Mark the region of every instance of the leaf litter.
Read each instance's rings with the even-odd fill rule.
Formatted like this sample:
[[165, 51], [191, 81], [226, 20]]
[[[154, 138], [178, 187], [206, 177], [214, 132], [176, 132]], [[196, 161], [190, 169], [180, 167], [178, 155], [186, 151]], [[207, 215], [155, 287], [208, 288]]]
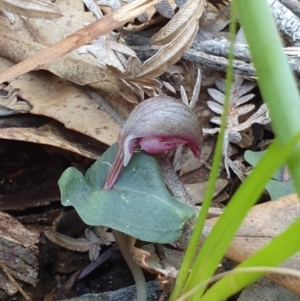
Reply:
[[[24, 7], [24, 1], [12, 1], [0, 0], [0, 9], [3, 14], [0, 19], [1, 33], [0, 48], [2, 91], [0, 99], [1, 124], [0, 135], [3, 141], [18, 140], [56, 147], [47, 151], [68, 158], [69, 164], [85, 170], [89, 167], [69, 153], [74, 153], [84, 158], [95, 159], [103, 153], [103, 145], [111, 145], [116, 142], [120, 129], [136, 105], [145, 99], [164, 94], [180, 99], [199, 116], [205, 137], [202, 147], [201, 161], [195, 160], [186, 146], [179, 146], [176, 151], [167, 155], [195, 203], [201, 203], [208, 177], [215, 140], [211, 135], [218, 134], [224, 99], [224, 85], [223, 72], [227, 65], [227, 32], [229, 4], [221, 1], [177, 1], [167, 0], [150, 2], [142, 9], [138, 1], [91, 1], [83, 0], [49, 2], [29, 0]], [[235, 47], [236, 55], [235, 64], [236, 72], [231, 93], [229, 115], [223, 148], [224, 166], [221, 171], [216, 190], [214, 206], [219, 207], [221, 212], [226, 203], [217, 201], [217, 195], [229, 192], [237, 176], [242, 182], [249, 169], [243, 155], [246, 149], [260, 150], [258, 135], [272, 137], [271, 129], [265, 126], [270, 123], [267, 107], [262, 102], [255, 81], [255, 74], [241, 31]], [[52, 229], [45, 233], [53, 233], [65, 241], [64, 247], [89, 252], [90, 259], [97, 263], [107, 251], [100, 250], [100, 244], [105, 248], [113, 242], [107, 228], [95, 227], [103, 238], [98, 238], [89, 226], [86, 230], [86, 238], [82, 238], [84, 231], [72, 235], [65, 229], [59, 228], [66, 213], [62, 210], [60, 217], [48, 222]], [[175, 261], [170, 257], [180, 258], [178, 249], [158, 251], [151, 244], [140, 247], [135, 247], [131, 250], [139, 264], [150, 272], [162, 276], [161, 284], [174, 280], [181, 261]], [[283, 10], [294, 20], [298, 9], [278, 1], [269, 1], [275, 17], [281, 31], [294, 47], [285, 49], [292, 68], [297, 72], [296, 59], [298, 42], [287, 24], [281, 22], [278, 11]], [[245, 222], [243, 226], [253, 245], [260, 244], [259, 240], [253, 233], [267, 230], [274, 220], [268, 221], [270, 214], [262, 215], [264, 205], [259, 205], [250, 213], [251, 218], [264, 223], [259, 229], [254, 229]], [[249, 251], [250, 246], [240, 241], [238, 235], [227, 257], [236, 262], [242, 262], [244, 253]], [[266, 204], [275, 215], [279, 208], [294, 208], [294, 213], [298, 210], [289, 196], [278, 201]], [[10, 210], [22, 210], [47, 203], [18, 204], [18, 200]], [[292, 281], [284, 281], [279, 283], [299, 295]], [[11, 181], [19, 176], [6, 169], [2, 176]], [[70, 292], [76, 278], [75, 273], [63, 287]], [[131, 5], [135, 6], [125, 18], [117, 9], [125, 11]], [[4, 292], [10, 296], [23, 289], [17, 287]], [[267, 187], [272, 199], [277, 199], [275, 188]], [[113, 17], [109, 19], [105, 16], [119, 16], [119, 23], [114, 23]], [[4, 196], [9, 186], [3, 186], [1, 192]], [[208, 219], [206, 227], [211, 227], [214, 221]], [[54, 288], [50, 294], [58, 294], [61, 290]], [[35, 117], [47, 118], [41, 123]], [[279, 229], [284, 223], [277, 219]], [[178, 241], [187, 241], [187, 237], [181, 237]], [[295, 257], [294, 267], [300, 260]], [[5, 279], [4, 284], [14, 286]], [[163, 264], [159, 267], [155, 267], [158, 261]], [[184, 249], [186, 244], [177, 242]], [[3, 146], [3, 155], [8, 148]], [[157, 259], [150, 264], [151, 257]], [[128, 39], [138, 42], [127, 43]], [[10, 208], [3, 203], [2, 208]], [[35, 225], [40, 220], [36, 216]], [[76, 246], [80, 242], [84, 247]]]

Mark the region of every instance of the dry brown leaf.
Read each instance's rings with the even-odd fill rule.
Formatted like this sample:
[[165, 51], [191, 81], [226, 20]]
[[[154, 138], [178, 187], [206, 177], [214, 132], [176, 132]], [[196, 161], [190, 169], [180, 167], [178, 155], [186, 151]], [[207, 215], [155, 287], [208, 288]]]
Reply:
[[55, 123], [50, 123], [52, 124], [47, 124], [38, 128], [22, 128], [18, 127], [0, 128], [0, 138], [2, 139], [23, 141], [54, 146], [59, 148], [64, 149], [88, 158], [96, 160], [101, 155], [99, 147], [99, 143], [90, 139], [86, 136], [85, 144], [82, 143], [82, 139], [78, 142], [76, 133], [72, 133], [71, 131], [64, 130], [60, 125]]
[[263, 277], [258, 280], [251, 285], [247, 286], [241, 293], [236, 301], [252, 301], [257, 300], [259, 295], [259, 300], [270, 301], [299, 301], [298, 297], [289, 291], [273, 282]]
[[[30, 32], [33, 32], [34, 36], [34, 40], [45, 46], [51, 45], [62, 39], [67, 35], [71, 34], [77, 30], [81, 29], [83, 26], [96, 20], [92, 12], [86, 12], [82, 0], [73, 0], [72, 2], [66, 1], [61, 1], [57, 4], [60, 9], [65, 12], [63, 18], [58, 19], [45, 22], [41, 22], [41, 20], [28, 20], [26, 26]], [[81, 55], [87, 53], [91, 54], [97, 58], [99, 63], [103, 65], [109, 63], [116, 66], [118, 68], [123, 68], [122, 65], [127, 60], [121, 58], [120, 53], [123, 53], [127, 55], [135, 55], [135, 52], [128, 47], [115, 41], [113, 34], [109, 33], [100, 37], [89, 45], [85, 45], [79, 48], [79, 50], [71, 52], [73, 58], [80, 60], [87, 60], [97, 66], [97, 61], [95, 61], [88, 55]], [[103, 16], [98, 6], [94, 9], [98, 8], [97, 19], [101, 18]]]
[[[140, 96], [140, 100], [142, 100], [144, 96], [143, 95], [143, 91], [149, 95], [154, 94], [154, 89], [161, 87], [161, 83], [157, 80], [153, 78], [145, 77], [139, 77], [142, 71], [142, 64], [140, 60], [136, 57], [130, 57], [127, 63], [127, 67], [125, 71], [126, 72], [122, 72], [118, 69], [112, 66], [108, 65], [107, 68], [121, 80], [123, 84], [130, 88], [135, 93]], [[137, 103], [133, 101], [129, 102]]]
[[[294, 221], [300, 217], [300, 203], [296, 194], [291, 194], [274, 201], [272, 201], [257, 205], [252, 208], [248, 214], [226, 253], [226, 257], [234, 261], [239, 263], [243, 261], [263, 247], [273, 238], [282, 232]], [[298, 296], [300, 296], [300, 279], [284, 275], [268, 274], [266, 277], [289, 290]], [[300, 252], [299, 252], [279, 266], [283, 267], [300, 270]], [[204, 231], [206, 237], [216, 222], [218, 218], [214, 218], [206, 221]]]
[[205, 141], [204, 145], [202, 147], [201, 153], [200, 160], [195, 159], [195, 158], [192, 153], [189, 149], [184, 153], [183, 154], [181, 158], [181, 165], [180, 174], [185, 174], [192, 171], [199, 169], [209, 158], [211, 156], [214, 145], [211, 141]]
[[7, 95], [1, 95], [0, 93], [0, 110], [2, 114], [3, 111], [8, 115], [16, 113], [26, 113], [30, 111], [31, 110], [31, 106], [27, 103], [23, 101], [18, 100], [18, 97], [19, 89], [13, 89], [9, 91]]
[[46, 18], [44, 19], [58, 18], [62, 16], [61, 10], [55, 5], [45, 1], [41, 0], [0, 0], [0, 10], [7, 12], [18, 14], [25, 16], [29, 18]]
[[91, 54], [97, 58], [98, 63], [104, 66], [109, 65], [113, 66], [122, 72], [125, 72], [126, 60], [124, 55], [136, 57], [136, 53], [127, 46], [118, 42], [108, 34], [103, 36], [102, 36], [90, 45], [86, 45], [81, 47], [78, 51], [79, 54]]
[[171, 256], [170, 255], [167, 248], [160, 248], [160, 252], [158, 256], [156, 246], [153, 244], [146, 244], [142, 248], [138, 248], [134, 247], [132, 250], [133, 255], [138, 265], [150, 273], [159, 275], [164, 277], [165, 279], [173, 282], [177, 276], [177, 271], [174, 266], [170, 265], [170, 259], [173, 259], [176, 253], [179, 256], [176, 261], [177, 265], [176, 264], [176, 268], [181, 261], [182, 263], [182, 258], [184, 253], [174, 250]]
[[163, 73], [168, 66], [174, 64], [181, 57], [192, 42], [197, 32], [198, 28], [198, 22], [196, 18], [190, 20], [190, 21], [172, 41], [161, 48], [156, 54], [146, 61], [144, 63], [142, 67], [141, 72], [138, 78], [147, 77], [151, 78], [159, 75]]
[[188, 0], [182, 7], [170, 22], [164, 27], [155, 35], [152, 38], [151, 43], [154, 45], [161, 45], [170, 43], [182, 30], [190, 21], [195, 18], [198, 20], [201, 16], [203, 14], [204, 8], [206, 4], [206, 0]]
[[[56, 1], [56, 6], [63, 12], [63, 16], [61, 18], [49, 20], [35, 19], [29, 19], [24, 22], [24, 26], [26, 30], [32, 33], [33, 37], [32, 41], [40, 44], [44, 46], [50, 46], [54, 44], [77, 31], [85, 27], [84, 25], [95, 21], [95, 18], [91, 11], [86, 11], [82, 0], [73, 0], [71, 1]], [[10, 29], [14, 30], [14, 27]]]
[[[90, 84], [94, 88], [109, 92], [117, 97], [121, 96], [131, 103], [138, 103], [140, 99], [140, 94], [136, 91], [126, 85], [121, 79], [116, 77], [108, 70], [102, 67], [98, 63], [91, 55], [90, 58], [80, 56], [76, 53], [71, 53], [71, 54], [64, 56], [44, 65], [40, 66], [40, 69], [47, 70], [65, 79], [73, 82], [79, 85], [86, 85]], [[37, 52], [46, 48], [40, 44], [23, 39], [23, 38], [8, 29], [1, 33], [0, 34], [0, 55], [1, 55], [15, 62], [23, 61], [31, 57]], [[1, 66], [0, 71], [2, 72], [6, 69]]]
[[116, 11], [109, 14], [72, 34], [66, 38], [47, 48], [40, 51], [29, 59], [18, 64], [12, 67], [1, 74], [0, 75], [0, 83], [11, 80], [16, 77], [39, 67], [41, 63], [45, 64], [77, 48], [90, 42], [98, 37], [111, 31], [112, 30], [121, 26], [144, 11], [149, 7], [157, 4], [160, 0], [138, 0], [123, 7]]
[[[116, 141], [119, 133], [119, 127], [114, 121], [109, 114], [99, 109], [97, 103], [91, 99], [81, 90], [66, 82], [62, 82], [59, 78], [49, 73], [41, 72], [34, 72], [19, 77], [11, 82], [7, 89], [12, 89], [18, 87], [20, 90], [19, 96], [32, 105], [31, 114], [42, 115], [52, 118], [61, 122], [68, 128], [91, 137], [104, 143], [110, 145]], [[0, 64], [0, 66], [5, 68], [5, 64]]]
[[[187, 191], [192, 198], [195, 204], [199, 204], [202, 203], [207, 186], [208, 182], [207, 180], [206, 182], [202, 182], [193, 184], [186, 184], [184, 185], [187, 190]], [[228, 180], [226, 179], [218, 179], [215, 186], [213, 197], [217, 196], [227, 185], [228, 184]]]

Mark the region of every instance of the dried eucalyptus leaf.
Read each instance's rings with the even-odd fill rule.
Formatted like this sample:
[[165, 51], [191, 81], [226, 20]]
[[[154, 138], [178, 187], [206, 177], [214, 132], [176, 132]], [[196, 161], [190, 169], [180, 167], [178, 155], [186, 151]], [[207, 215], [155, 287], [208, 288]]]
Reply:
[[[16, 113], [26, 113], [30, 111], [32, 107], [31, 105], [24, 101], [19, 101], [17, 97], [19, 92], [19, 89], [13, 89], [5, 96], [0, 95], [0, 112], [4, 109], [4, 111], [8, 110], [11, 114]], [[3, 115], [0, 113], [0, 114], [2, 117]], [[4, 115], [8, 115], [10, 114], [6, 114]]]
[[183, 27], [186, 27], [186, 24], [190, 22], [194, 18], [199, 19], [204, 11], [204, 7], [206, 3], [206, 0], [201, 0], [199, 4], [199, 0], [188, 0], [184, 5], [168, 24], [160, 30], [157, 34], [153, 36], [152, 41], [152, 45], [161, 45], [166, 44], [172, 41], [177, 34], [178, 36], [178, 31], [181, 32]]
[[46, 2], [42, 0], [0, 0], [0, 10], [6, 11], [17, 14], [23, 15], [30, 18], [43, 18], [47, 19], [58, 18], [63, 16], [61, 10], [54, 5], [50, 3]]
[[167, 66], [174, 64], [183, 54], [192, 42], [198, 30], [198, 20], [194, 17], [181, 31], [179, 35], [175, 37], [172, 41], [160, 49], [157, 53], [144, 63], [142, 67], [142, 71], [139, 77], [154, 77], [159, 75], [163, 73]]
[[111, 39], [106, 35], [100, 37], [90, 45], [83, 46], [79, 48], [78, 53], [83, 54], [90, 53], [97, 58], [99, 64], [104, 65], [109, 65], [113, 66], [122, 72], [126, 71], [124, 65], [126, 64], [126, 60], [123, 54], [130, 56], [136, 57], [136, 53], [124, 44], [119, 43], [112, 39]]

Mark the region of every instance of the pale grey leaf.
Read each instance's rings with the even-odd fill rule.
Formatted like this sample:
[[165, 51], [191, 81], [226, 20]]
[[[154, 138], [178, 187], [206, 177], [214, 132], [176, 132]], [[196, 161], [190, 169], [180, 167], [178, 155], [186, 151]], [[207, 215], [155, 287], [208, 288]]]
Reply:
[[208, 94], [217, 102], [221, 104], [224, 104], [225, 96], [223, 93], [215, 89], [210, 88], [208, 89], [207, 90]]
[[232, 170], [238, 177], [241, 181], [244, 181], [244, 174], [245, 168], [244, 164], [240, 161], [239, 160], [231, 161], [233, 160], [228, 160], [229, 166]]
[[222, 92], [225, 92], [225, 80], [223, 78], [219, 78], [215, 80], [215, 84], [218, 89]]
[[195, 106], [199, 98], [200, 91], [201, 87], [201, 71], [198, 67], [197, 72], [197, 78], [193, 92], [192, 97], [190, 103], [190, 107], [192, 110]]
[[211, 118], [210, 121], [212, 123], [219, 125], [221, 125], [221, 121], [220, 117], [215, 116]]
[[232, 85], [232, 88], [234, 92], [239, 90], [242, 85], [244, 81], [244, 78], [240, 75], [235, 75], [234, 77], [235, 79]]
[[187, 97], [186, 92], [183, 86], [180, 86], [181, 97], [184, 104], [185, 103], [188, 107], [189, 105], [188, 99]]
[[235, 129], [231, 129], [229, 130], [228, 131], [228, 137], [230, 142], [233, 143], [237, 143], [241, 141], [242, 137], [240, 133], [236, 130]]
[[214, 112], [220, 115], [223, 113], [223, 106], [222, 106], [219, 104], [213, 101], [207, 101], [207, 104], [210, 109]]
[[246, 95], [242, 97], [234, 99], [233, 102], [234, 103], [236, 107], [240, 106], [240, 105], [245, 103], [247, 102], [255, 96], [255, 94], [248, 94], [250, 95]]
[[236, 43], [244, 44], [247, 44], [247, 42], [243, 31], [242, 28], [240, 28], [236, 36], [236, 41], [235, 39]]
[[96, 260], [99, 256], [101, 249], [99, 245], [93, 245], [89, 250], [89, 259], [92, 261], [96, 261]]
[[255, 109], [255, 105], [251, 104], [247, 105], [245, 105], [241, 107], [239, 107], [235, 109], [238, 115], [241, 116], [248, 113], [253, 110]]
[[262, 104], [256, 112], [251, 116], [249, 118], [247, 121], [248, 122], [264, 124], [266, 124], [270, 123], [270, 119], [268, 110], [266, 104]]
[[96, 243], [100, 243], [100, 241], [98, 237], [91, 229], [87, 228], [86, 227], [85, 234], [86, 238], [90, 241]]
[[167, 89], [173, 93], [176, 94], [176, 90], [175, 89], [169, 82], [163, 81], [162, 80], [162, 85]]
[[204, 135], [213, 135], [219, 132], [219, 128], [213, 128], [207, 129], [209, 128], [203, 128], [202, 131]]
[[240, 97], [245, 94], [251, 91], [256, 85], [256, 83], [252, 82], [247, 82], [243, 84], [235, 93], [236, 97]]
[[103, 15], [99, 7], [95, 2], [94, 0], [83, 0], [84, 3], [87, 8], [94, 14], [97, 19], [100, 19]]

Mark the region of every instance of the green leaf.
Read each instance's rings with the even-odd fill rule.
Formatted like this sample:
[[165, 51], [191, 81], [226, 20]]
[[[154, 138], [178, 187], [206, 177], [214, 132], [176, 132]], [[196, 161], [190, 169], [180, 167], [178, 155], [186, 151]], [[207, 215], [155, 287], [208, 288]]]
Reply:
[[[266, 185], [266, 189], [268, 192], [272, 200], [276, 200], [281, 197], [292, 193], [296, 193], [293, 185], [292, 180], [286, 181], [288, 182], [283, 182], [281, 181], [283, 173], [283, 167], [282, 167], [276, 171], [272, 178], [275, 180], [270, 180], [268, 184]], [[261, 159], [265, 152], [265, 151], [258, 152], [254, 152], [249, 150], [247, 150], [244, 155], [246, 161], [255, 167]]]
[[117, 146], [113, 145], [94, 163], [84, 177], [80, 172], [73, 168], [67, 169], [62, 175], [59, 181], [59, 185], [61, 192], [63, 206], [74, 206], [80, 216], [85, 223], [89, 225], [100, 225], [107, 226], [144, 241], [162, 243], [166, 243], [174, 241], [180, 237], [184, 223], [189, 219], [195, 216], [196, 213], [194, 209], [183, 203], [178, 199], [170, 195], [164, 183], [159, 166], [156, 160], [150, 156], [142, 152], [134, 155], [130, 161], [127, 167], [123, 169], [113, 189], [109, 190], [102, 190], [109, 166], [113, 161], [117, 151]]
[[276, 200], [283, 196], [285, 196], [290, 194], [295, 193], [295, 188], [294, 190], [293, 184], [291, 180], [287, 182], [282, 182], [273, 180], [269, 180], [271, 181], [267, 184], [266, 188], [269, 193], [271, 200]]

